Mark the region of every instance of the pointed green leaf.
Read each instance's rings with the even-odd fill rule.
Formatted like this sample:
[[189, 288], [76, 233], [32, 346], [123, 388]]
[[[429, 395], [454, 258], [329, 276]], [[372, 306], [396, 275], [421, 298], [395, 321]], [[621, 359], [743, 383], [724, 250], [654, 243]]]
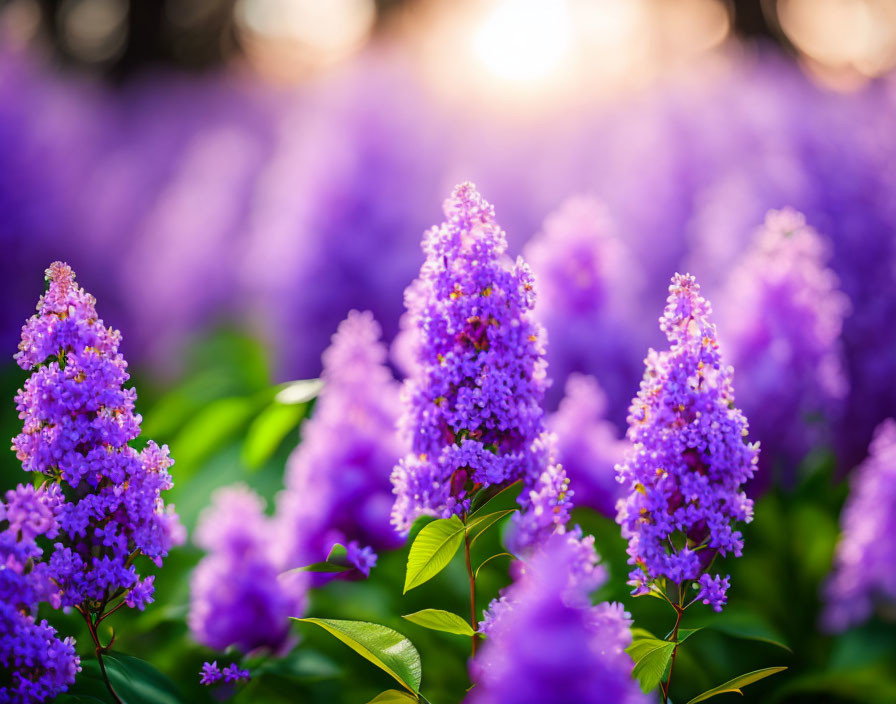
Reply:
[[457, 551], [463, 543], [466, 527], [456, 515], [448, 519], [438, 519], [425, 526], [417, 536], [409, 551], [404, 589], [404, 593], [426, 582], [447, 566]]
[[304, 404], [282, 404], [278, 402], [274, 402], [266, 408], [253, 420], [248, 429], [242, 451], [243, 462], [251, 469], [258, 469], [275, 453], [288, 434], [298, 427], [299, 423], [306, 413], [308, 406]]
[[506, 486], [494, 485], [480, 490], [472, 500], [470, 512], [468, 518], [471, 519], [483, 514], [490, 503], [509, 492], [519, 489], [523, 480], [518, 480]]
[[506, 552], [502, 552], [496, 554], [489, 557], [480, 564], [477, 568], [474, 575], [474, 580], [478, 579], [480, 570], [488, 563], [493, 560], [497, 558], [504, 557], [508, 557], [512, 560], [518, 559], [510, 553]]
[[378, 695], [366, 704], [407, 704], [410, 702], [418, 702], [419, 700], [415, 697], [403, 692], [396, 690], [388, 690]]
[[720, 694], [727, 693], [737, 693], [742, 694], [741, 687], [745, 686], [787, 669], [786, 667], [771, 667], [758, 670], [738, 676], [721, 685], [707, 691], [690, 700], [687, 704], [696, 704], [707, 700]]
[[352, 568], [347, 566], [334, 564], [327, 562], [317, 562], [288, 571], [293, 572], [303, 571], [321, 573], [339, 573], [351, 570]]
[[516, 512], [516, 509], [507, 509], [479, 516], [475, 518], [468, 520], [467, 525], [467, 532], [469, 533], [474, 530], [478, 531], [471, 541], [471, 545], [489, 528], [508, 515]]
[[334, 543], [330, 550], [326, 562], [337, 565], [343, 564], [347, 562], [347, 548], [343, 545], [339, 543]]
[[419, 691], [422, 674], [422, 667], [419, 653], [408, 638], [394, 630], [382, 625], [368, 622], [317, 618], [294, 618], [298, 622], [311, 623], [321, 627], [398, 681], [404, 687], [415, 694]]
[[631, 633], [633, 641], [646, 638], [651, 639], [657, 640], [654, 635], [647, 630], [643, 628], [637, 627], [631, 627]]
[[432, 630], [441, 631], [464, 636], [473, 636], [475, 633], [471, 626], [464, 619], [457, 615], [447, 611], [436, 609], [425, 609], [402, 617], [416, 624]]
[[414, 521], [408, 533], [406, 544], [412, 545], [420, 531], [427, 525], [437, 519], [436, 517], [429, 515], [419, 515]]
[[632, 676], [638, 680], [644, 693], [651, 691], [658, 685], [663, 676], [676, 644], [672, 642], [655, 639], [643, 638], [633, 642], [626, 650], [635, 662]]
[[702, 628], [696, 628], [692, 629], [679, 629], [678, 633], [678, 637], [676, 642], [679, 644], [684, 643], [689, 637], [702, 630]]
[[732, 637], [757, 641], [767, 643], [791, 652], [792, 650], [778, 631], [763, 619], [761, 615], [744, 609], [738, 610], [729, 606], [722, 614], [704, 615], [702, 620], [697, 619], [701, 626], [724, 634]]

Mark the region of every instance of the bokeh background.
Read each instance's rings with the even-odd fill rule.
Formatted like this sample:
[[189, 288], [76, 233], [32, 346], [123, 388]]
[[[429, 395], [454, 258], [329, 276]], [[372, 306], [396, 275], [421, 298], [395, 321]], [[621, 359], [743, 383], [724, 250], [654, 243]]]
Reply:
[[[692, 658], [682, 658], [680, 678], [700, 691], [754, 665], [787, 664], [788, 674], [746, 691], [748, 700], [896, 702], [896, 630], [884, 615], [836, 637], [819, 630], [819, 591], [830, 569], [849, 473], [864, 456], [874, 427], [896, 410], [896, 13], [892, 0], [678, 0], [432, 0], [8, 0], [0, 3], [0, 339], [9, 361], [0, 366], [0, 426], [8, 438], [19, 432], [12, 396], [25, 377], [12, 362], [21, 326], [43, 289], [42, 270], [55, 258], [70, 262], [107, 323], [122, 330], [147, 436], [170, 444], [176, 463], [171, 498], [190, 531], [214, 488], [241, 479], [270, 500], [283, 485], [283, 467], [314, 402], [276, 411], [275, 393], [285, 381], [318, 377], [321, 353], [349, 309], [371, 310], [391, 343], [399, 331], [403, 291], [421, 266], [420, 234], [441, 219], [440, 205], [457, 181], [472, 180], [495, 207], [512, 251], [588, 281], [594, 295], [582, 305], [572, 283], [551, 288], [549, 411], [557, 408], [570, 372], [592, 373], [607, 394], [607, 417], [620, 436], [648, 346], [662, 344], [656, 322], [672, 272], [696, 273], [710, 299], [735, 300], [718, 322], [722, 339], [739, 311], [729, 283], [769, 209], [795, 207], [820, 235], [838, 286], [850, 301], [835, 345], [847, 384], [826, 411], [808, 447], [795, 450], [771, 428], [757, 439], [772, 449], [744, 558], [733, 563], [731, 619], [790, 646], [794, 652], [711, 634], [696, 636]], [[313, 593], [310, 614], [380, 621], [405, 630], [419, 646], [433, 702], [459, 701], [466, 685], [464, 645], [401, 623], [395, 616], [429, 605], [424, 594], [399, 598], [404, 551], [384, 554], [369, 583], [335, 583]], [[210, 654], [186, 630], [189, 573], [202, 553], [190, 544], [175, 551], [158, 579], [158, 603], [144, 614], [117, 616], [118, 648], [147, 660], [168, 676], [185, 701], [208, 701], [195, 673]], [[302, 646], [254, 680], [243, 701], [366, 701], [389, 683], [325, 637], [303, 632]], [[588, 197], [619, 256], [594, 268], [587, 252], [551, 264], [551, 232], [573, 226], [549, 218], [572, 197]], [[662, 615], [626, 597], [624, 547], [613, 520], [584, 508], [577, 519], [595, 534], [614, 579], [600, 596], [624, 600], [639, 622], [662, 631]], [[0, 489], [20, 481], [21, 470], [10, 452], [0, 464]], [[449, 570], [437, 581], [462, 610], [461, 580]], [[771, 395], [752, 400], [755, 416], [785, 401]], [[486, 575], [486, 591], [494, 592], [508, 580], [498, 568]], [[53, 613], [61, 628], [79, 634], [77, 622]], [[400, 343], [391, 356], [396, 377], [403, 375]]]

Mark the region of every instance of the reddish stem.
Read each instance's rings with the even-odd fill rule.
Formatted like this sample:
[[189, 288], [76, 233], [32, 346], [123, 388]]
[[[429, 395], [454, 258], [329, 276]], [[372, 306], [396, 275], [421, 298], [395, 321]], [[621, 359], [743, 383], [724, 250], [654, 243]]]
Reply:
[[[472, 567], [470, 552], [470, 543], [469, 536], [465, 534], [465, 553], [466, 565], [469, 577], [470, 589], [471, 621], [471, 626], [474, 631], [478, 631], [478, 623], [476, 613], [475, 590], [475, 576]], [[472, 637], [472, 656], [476, 655], [479, 639], [478, 633], [474, 633]]]

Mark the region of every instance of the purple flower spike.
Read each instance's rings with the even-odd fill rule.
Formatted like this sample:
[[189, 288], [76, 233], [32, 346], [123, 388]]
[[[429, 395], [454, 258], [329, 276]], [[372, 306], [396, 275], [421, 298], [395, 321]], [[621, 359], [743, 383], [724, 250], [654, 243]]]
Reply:
[[[278, 496], [276, 520], [284, 551], [283, 562], [289, 568], [325, 560], [334, 543], [344, 544], [351, 551], [356, 550], [358, 572], [368, 575], [377, 558], [375, 551], [396, 548], [401, 541], [390, 525], [391, 496], [390, 473], [406, 447], [396, 436], [395, 429], [399, 412], [399, 387], [385, 363], [386, 350], [380, 339], [380, 327], [369, 312], [351, 311], [339, 327], [323, 357], [323, 388], [315, 405], [313, 417], [301, 426], [302, 441], [289, 458], [286, 476], [286, 489]], [[315, 581], [332, 578], [315, 575]]]
[[530, 704], [549, 701], [561, 704], [640, 704], [648, 701], [631, 677], [633, 663], [624, 650], [631, 643], [630, 618], [620, 604], [603, 603], [592, 607], [588, 594], [607, 577], [597, 566], [593, 546], [573, 535], [556, 534], [549, 538], [521, 569], [515, 581], [492, 606], [482, 625], [488, 636], [480, 653], [472, 662], [471, 673], [477, 685], [471, 692], [470, 704]]
[[532, 273], [522, 260], [513, 263], [506, 257], [506, 236], [495, 221], [494, 211], [470, 183], [458, 185], [444, 205], [445, 222], [425, 233], [423, 247], [426, 258], [418, 278], [406, 291], [413, 372], [402, 390], [405, 406], [401, 424], [412, 450], [399, 464], [392, 476], [396, 499], [392, 515], [393, 526], [405, 534], [417, 516], [424, 514], [446, 517], [467, 511], [471, 489], [507, 483], [523, 478], [533, 480], [542, 473], [530, 446], [543, 430], [541, 403], [545, 389], [544, 331], [533, 319], [535, 297]]
[[729, 276], [718, 307], [720, 334], [737, 372], [739, 403], [752, 420], [751, 432], [763, 445], [759, 479], [766, 487], [776, 474], [786, 482], [793, 482], [796, 468], [811, 446], [830, 441], [830, 428], [842, 417], [843, 402], [849, 388], [843, 360], [840, 337], [844, 319], [850, 308], [849, 298], [839, 290], [839, 279], [828, 266], [829, 247], [795, 210], [770, 211], [751, 248]]
[[234, 663], [224, 669], [223, 672], [224, 681], [229, 683], [242, 682], [247, 682], [251, 679], [251, 675], [249, 669], [241, 669]]
[[195, 534], [195, 543], [208, 552], [194, 571], [191, 583], [191, 599], [188, 623], [195, 640], [219, 652], [236, 645], [245, 654], [262, 648], [280, 655], [294, 644], [289, 634], [290, 616], [301, 616], [304, 610], [307, 581], [306, 573], [280, 574], [287, 569], [271, 536], [276, 534], [274, 520], [264, 515], [264, 501], [244, 485], [221, 488], [212, 495], [212, 505], [202, 513]]
[[124, 595], [128, 606], [140, 609], [152, 601], [153, 578], [141, 580], [133, 559], [138, 555], [149, 556], [159, 567], [172, 546], [183, 541], [183, 531], [170, 505], [166, 510], [161, 493], [172, 487], [168, 450], [150, 441], [141, 453], [127, 444], [139, 436], [141, 417], [134, 412], [135, 390], [123, 388], [128, 379], [127, 365], [119, 351], [120, 333], [104, 326], [97, 313], [94, 298], [77, 286], [72, 269], [58, 261], [45, 270], [49, 288], [39, 301], [36, 314], [25, 323], [16, 360], [22, 368], [33, 372], [15, 398], [23, 428], [12, 444], [25, 470], [48, 477], [48, 485], [38, 502], [36, 490], [21, 487], [9, 500], [8, 519], [26, 536], [53, 526], [46, 536], [56, 539], [53, 552], [44, 557], [62, 606], [73, 606], [91, 602], [105, 603]]
[[727, 590], [730, 585], [730, 576], [722, 577], [719, 574], [713, 577], [708, 574], [702, 574], [699, 580], [699, 589], [696, 599], [702, 601], [705, 605], [709, 605], [717, 612], [721, 612], [723, 607], [727, 601]]
[[850, 494], [841, 516], [842, 537], [836, 549], [833, 572], [825, 588], [826, 606], [823, 623], [832, 631], [840, 631], [868, 619], [877, 603], [889, 604], [896, 603], [896, 542], [891, 538], [896, 528], [896, 420], [888, 418], [876, 429], [867, 458], [853, 475]]
[[[741, 533], [733, 529], [733, 522], [752, 520], [752, 503], [742, 491], [742, 485], [753, 476], [758, 458], [758, 445], [747, 442], [748, 427], [745, 417], [734, 405], [731, 368], [724, 365], [717, 344], [715, 327], [709, 320], [711, 309], [693, 276], [675, 274], [660, 327], [669, 340], [670, 349], [660, 352], [650, 349], [640, 390], [630, 407], [628, 436], [631, 446], [616, 470], [625, 493], [617, 505], [617, 520], [628, 543], [629, 564], [635, 566], [629, 575], [636, 594], [647, 593], [655, 580], [665, 578], [680, 585], [700, 580], [715, 554], [740, 556], [743, 545]], [[703, 580], [701, 594], [709, 595], [714, 608], [721, 608], [722, 582]]]

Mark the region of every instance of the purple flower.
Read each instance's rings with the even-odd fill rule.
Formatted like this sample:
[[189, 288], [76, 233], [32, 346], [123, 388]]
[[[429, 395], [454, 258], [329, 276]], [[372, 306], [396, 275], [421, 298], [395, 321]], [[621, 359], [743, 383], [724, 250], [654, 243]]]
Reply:
[[304, 573], [281, 574], [286, 567], [272, 537], [277, 535], [276, 524], [264, 514], [262, 499], [244, 485], [221, 488], [213, 494], [211, 505], [201, 514], [194, 538], [197, 545], [208, 552], [195, 569], [191, 582], [191, 599], [188, 624], [193, 635], [203, 645], [219, 651], [235, 646], [245, 653], [264, 648], [280, 655], [293, 645], [289, 630], [291, 616], [299, 616], [304, 612], [307, 581]]
[[523, 509], [512, 516], [512, 528], [507, 539], [509, 549], [519, 555], [531, 550], [546, 540], [557, 531], [562, 532], [569, 520], [573, 505], [572, 499], [573, 493], [569, 487], [570, 483], [563, 466], [559, 464], [556, 458], [556, 437], [548, 433], [543, 433], [532, 443], [531, 452], [535, 466], [540, 466], [544, 468], [534, 481], [527, 477], [518, 501]]
[[[640, 362], [639, 355], [645, 344], [638, 328], [630, 324], [641, 294], [643, 273], [639, 263], [628, 250], [604, 206], [587, 197], [570, 198], [546, 219], [542, 232], [535, 236], [526, 247], [525, 255], [536, 277], [539, 292], [536, 314], [547, 330], [549, 344], [547, 350], [548, 366], [554, 379], [565, 380], [571, 372], [585, 372], [595, 375], [610, 389], [614, 405], [611, 415], [621, 421], [625, 411], [623, 399], [637, 380]], [[549, 400], [556, 404], [562, 392], [562, 383], [549, 391]], [[620, 328], [626, 328], [625, 334], [620, 334]]]
[[[670, 342], [670, 349], [660, 352], [649, 350], [644, 378], [630, 409], [628, 438], [632, 444], [617, 471], [625, 492], [618, 504], [617, 520], [628, 543], [629, 564], [635, 566], [629, 575], [636, 594], [647, 593], [655, 580], [665, 578], [683, 587], [686, 582], [699, 580], [716, 554], [740, 556], [743, 545], [741, 533], [733, 529], [732, 522], [752, 520], [752, 503], [742, 491], [742, 485], [753, 475], [758, 458], [758, 445], [746, 442], [747, 420], [735, 406], [731, 381], [732, 369], [722, 363], [709, 303], [700, 296], [697, 282], [691, 275], [675, 274], [660, 326]], [[721, 582], [713, 595], [715, 605], [721, 603]]]
[[794, 471], [810, 447], [829, 438], [831, 425], [843, 411], [842, 402], [848, 390], [840, 341], [841, 327], [851, 304], [839, 289], [837, 276], [827, 267], [828, 245], [806, 224], [804, 216], [792, 210], [770, 211], [752, 246], [729, 275], [718, 306], [720, 335], [737, 373], [739, 403], [752, 420], [751, 430], [764, 449], [759, 467], [763, 483], [768, 485], [773, 473], [792, 483]]
[[238, 682], [248, 682], [251, 677], [250, 671], [247, 669], [241, 669], [234, 663], [224, 669], [223, 672], [224, 681], [229, 683]]
[[727, 591], [730, 586], [730, 576], [722, 577], [719, 574], [713, 577], [706, 573], [700, 576], [699, 582], [699, 590], [695, 599], [702, 601], [706, 605], [710, 605], [717, 612], [721, 612], [723, 607], [727, 601]]
[[833, 571], [825, 587], [826, 608], [823, 617], [824, 623], [830, 630], [841, 631], [868, 618], [877, 603], [896, 602], [896, 543], [891, 538], [896, 527], [896, 440], [896, 420], [887, 419], [876, 430], [866, 459], [852, 477], [851, 492], [841, 515], [842, 536], [836, 549]]
[[569, 376], [566, 383], [565, 395], [557, 411], [547, 418], [547, 426], [558, 438], [558, 457], [570, 479], [570, 486], [574, 492], [576, 505], [594, 508], [609, 518], [615, 515], [615, 504], [620, 495], [620, 485], [616, 480], [614, 467], [622, 460], [627, 443], [618, 437], [616, 426], [605, 418], [607, 403], [605, 394], [593, 377], [574, 373]]
[[72, 638], [58, 639], [55, 630], [45, 621], [36, 621], [38, 602], [49, 601], [54, 606], [59, 606], [59, 590], [53, 582], [48, 565], [40, 559], [43, 551], [34, 540], [40, 536], [52, 537], [58, 533], [57, 514], [62, 499], [57, 486], [35, 488], [30, 485], [19, 485], [16, 489], [6, 492], [6, 503], [0, 502], [0, 623], [0, 665], [9, 676], [0, 678], [0, 701], [21, 703], [40, 702], [47, 700], [66, 690], [80, 669]]
[[[144, 554], [159, 566], [173, 544], [182, 541], [182, 530], [171, 507], [165, 508], [160, 493], [173, 486], [167, 470], [172, 464], [166, 448], [150, 441], [141, 453], [127, 444], [140, 434], [140, 416], [134, 413], [135, 390], [122, 387], [129, 377], [119, 348], [120, 333], [104, 326], [95, 309], [95, 299], [76, 285], [73, 271], [65, 264], [56, 261], [45, 271], [49, 286], [37, 305], [37, 313], [25, 323], [16, 360], [23, 369], [34, 371], [15, 398], [24, 429], [12, 442], [23, 469], [48, 477], [48, 488], [37, 503], [35, 492], [22, 488], [8, 498], [7, 516], [26, 534], [53, 526], [45, 535], [56, 538], [53, 551], [44, 558], [64, 606], [76, 606], [88, 601], [104, 603], [123, 595], [129, 606], [141, 609], [152, 600], [152, 577], [141, 582], [133, 558]], [[27, 522], [20, 518], [23, 512], [31, 515]]]
[[[489, 637], [470, 666], [476, 685], [467, 701], [473, 704], [534, 704], [548, 701], [560, 704], [633, 704], [647, 701], [630, 675], [633, 663], [624, 650], [631, 642], [630, 619], [619, 604], [603, 603], [592, 607], [587, 596], [606, 575], [594, 571], [596, 558], [592, 547], [572, 536], [557, 534], [552, 536], [521, 570], [516, 579], [492, 610], [497, 612], [493, 618], [483, 620]], [[582, 579], [583, 568], [592, 570], [590, 578]]]
[[470, 490], [539, 475], [530, 446], [543, 429], [541, 402], [545, 389], [544, 332], [532, 317], [535, 300], [532, 274], [522, 260], [512, 263], [506, 259], [506, 236], [496, 223], [492, 206], [482, 199], [471, 183], [458, 185], [443, 206], [447, 222], [426, 232], [423, 246], [426, 257], [418, 279], [405, 292], [414, 335], [414, 374], [405, 382], [402, 427], [411, 444], [411, 453], [400, 462], [392, 475], [396, 498], [392, 519], [397, 531], [406, 532], [415, 518], [422, 514], [445, 516], [467, 510]]
[[287, 465], [286, 488], [277, 499], [277, 530], [282, 537], [283, 561], [288, 568], [325, 560], [334, 543], [344, 543], [351, 551], [358, 569], [366, 575], [376, 560], [375, 550], [396, 548], [400, 540], [390, 525], [391, 497], [390, 472], [405, 450], [395, 431], [398, 414], [398, 385], [385, 363], [386, 351], [380, 340], [380, 328], [370, 313], [352, 311], [339, 327], [323, 357], [323, 389], [315, 404], [313, 417], [303, 425], [301, 442], [292, 453]]
[[216, 661], [210, 663], [208, 662], [204, 662], [200, 673], [200, 684], [205, 685], [211, 685], [216, 683], [222, 679], [222, 673]]

